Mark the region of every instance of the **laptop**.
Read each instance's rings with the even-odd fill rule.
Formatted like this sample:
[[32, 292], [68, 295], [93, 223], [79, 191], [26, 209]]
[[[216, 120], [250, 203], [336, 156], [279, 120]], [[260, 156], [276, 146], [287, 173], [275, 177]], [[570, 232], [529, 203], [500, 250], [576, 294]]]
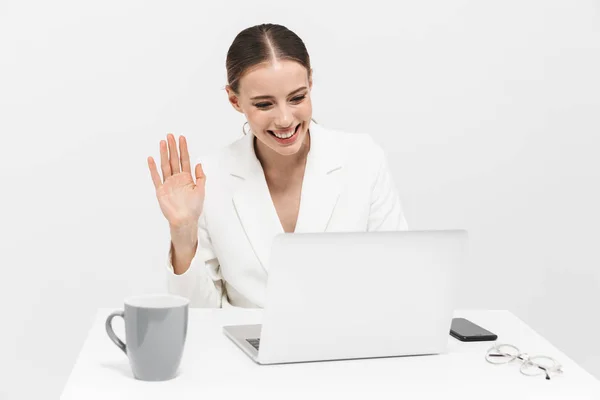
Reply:
[[258, 364], [274, 364], [367, 358], [439, 354], [447, 351], [448, 338], [456, 300], [458, 279], [466, 260], [468, 234], [465, 230], [362, 232], [283, 233], [276, 236], [272, 242], [266, 298], [261, 324], [224, 326], [222, 332]]

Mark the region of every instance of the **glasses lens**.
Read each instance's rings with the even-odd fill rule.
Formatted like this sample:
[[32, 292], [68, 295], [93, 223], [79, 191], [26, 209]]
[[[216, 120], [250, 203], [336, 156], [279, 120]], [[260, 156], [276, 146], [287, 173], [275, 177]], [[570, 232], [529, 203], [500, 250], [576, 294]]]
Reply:
[[502, 344], [493, 347], [487, 352], [486, 358], [490, 363], [497, 364], [501, 364], [509, 362], [515, 359], [519, 354], [519, 350], [515, 346]]
[[543, 356], [536, 356], [530, 358], [528, 362], [526, 362], [522, 365], [521, 370], [524, 374], [529, 375], [538, 375], [545, 374], [544, 369], [549, 373], [555, 372], [558, 367], [558, 363], [553, 359], [549, 357]]

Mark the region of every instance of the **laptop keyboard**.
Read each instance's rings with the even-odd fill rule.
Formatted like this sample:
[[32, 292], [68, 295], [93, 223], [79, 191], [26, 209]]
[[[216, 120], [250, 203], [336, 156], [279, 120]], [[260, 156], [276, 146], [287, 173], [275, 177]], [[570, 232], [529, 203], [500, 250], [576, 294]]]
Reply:
[[248, 342], [258, 351], [260, 343], [260, 338], [255, 338], [257, 339], [246, 339], [247, 343]]

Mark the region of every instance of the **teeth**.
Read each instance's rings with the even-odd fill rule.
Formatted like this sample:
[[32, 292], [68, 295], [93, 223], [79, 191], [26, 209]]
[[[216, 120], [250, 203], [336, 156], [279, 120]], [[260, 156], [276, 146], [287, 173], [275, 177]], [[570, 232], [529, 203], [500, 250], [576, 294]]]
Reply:
[[285, 139], [289, 138], [294, 135], [295, 129], [296, 128], [294, 128], [289, 131], [285, 133], [279, 133], [272, 131], [278, 138]]

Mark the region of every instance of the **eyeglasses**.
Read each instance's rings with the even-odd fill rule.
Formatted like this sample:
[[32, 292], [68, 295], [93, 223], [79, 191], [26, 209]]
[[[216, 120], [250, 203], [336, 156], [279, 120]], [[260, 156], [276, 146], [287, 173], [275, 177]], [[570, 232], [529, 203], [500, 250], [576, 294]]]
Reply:
[[488, 350], [485, 358], [489, 363], [497, 365], [506, 364], [518, 359], [522, 362], [520, 370], [524, 375], [533, 376], [545, 374], [547, 380], [550, 380], [550, 373], [563, 373], [562, 367], [557, 361], [550, 357], [544, 356], [530, 356], [526, 353], [521, 353], [517, 347], [507, 344], [496, 344]]

